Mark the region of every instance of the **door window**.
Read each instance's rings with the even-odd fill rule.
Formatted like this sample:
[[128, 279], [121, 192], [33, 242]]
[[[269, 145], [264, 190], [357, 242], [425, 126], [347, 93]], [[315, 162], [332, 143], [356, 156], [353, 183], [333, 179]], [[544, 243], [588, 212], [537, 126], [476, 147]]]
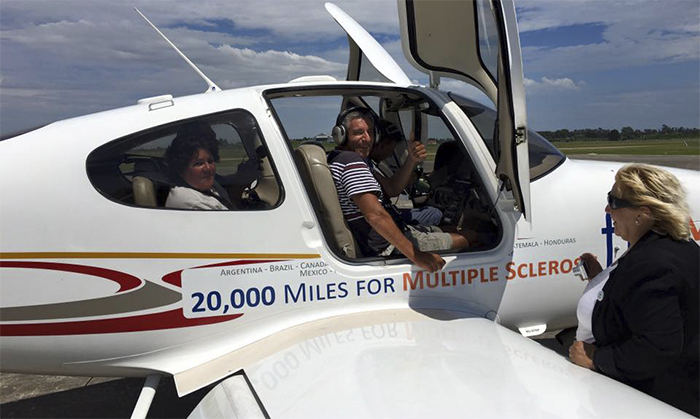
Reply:
[[478, 35], [479, 55], [480, 59], [494, 81], [497, 82], [497, 68], [499, 45], [499, 41], [498, 32], [491, 8], [490, 0], [476, 0], [477, 11], [478, 27], [479, 31]]
[[[327, 154], [337, 147], [331, 135], [339, 112], [350, 107], [363, 107], [369, 109], [378, 125], [393, 123], [394, 138], [399, 131], [399, 139], [388, 153], [384, 140], [390, 136], [379, 128], [375, 136], [375, 143], [370, 156], [374, 176], [392, 177], [405, 162], [413, 141], [419, 141], [426, 147], [427, 159], [414, 169], [405, 189], [390, 197], [384, 190], [385, 203], [394, 207], [405, 222], [420, 222], [418, 217], [430, 218], [429, 225], [438, 225], [450, 231], [476, 230], [484, 237], [480, 251], [497, 245], [501, 235], [500, 223], [465, 146], [445, 121], [436, 105], [416, 93], [382, 89], [359, 89], [355, 91], [326, 89], [314, 91], [269, 91], [267, 96], [293, 154], [309, 198], [330, 248], [349, 259], [361, 256], [360, 252], [343, 250], [353, 246], [352, 235], [348, 241], [349, 223], [355, 220], [356, 213], [344, 216], [330, 169], [325, 168]], [[401, 254], [389, 258], [404, 258]]]

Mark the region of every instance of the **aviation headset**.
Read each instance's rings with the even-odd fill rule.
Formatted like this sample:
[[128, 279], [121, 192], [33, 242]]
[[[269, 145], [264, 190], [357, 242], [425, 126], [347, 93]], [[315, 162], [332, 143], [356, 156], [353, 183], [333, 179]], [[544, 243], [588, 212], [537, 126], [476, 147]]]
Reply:
[[358, 112], [363, 117], [369, 116], [372, 122], [373, 128], [373, 145], [376, 141], [377, 132], [378, 128], [377, 119], [374, 113], [371, 109], [362, 107], [350, 107], [341, 112], [336, 119], [336, 123], [332, 130], [332, 136], [337, 145], [344, 146], [347, 140], [347, 127], [343, 126], [343, 121], [347, 115], [353, 112]]

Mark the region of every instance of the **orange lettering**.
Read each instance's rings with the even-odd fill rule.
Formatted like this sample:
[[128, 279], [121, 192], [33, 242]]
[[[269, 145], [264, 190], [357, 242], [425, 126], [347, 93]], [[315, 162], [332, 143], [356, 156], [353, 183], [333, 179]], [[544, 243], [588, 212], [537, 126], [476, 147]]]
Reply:
[[498, 281], [498, 267], [496, 266], [492, 266], [490, 269], [490, 280], [491, 282]]
[[448, 287], [451, 285], [450, 283], [446, 281], [446, 274], [445, 272], [441, 272], [441, 278], [442, 286], [444, 287]]
[[691, 218], [690, 223], [691, 233], [694, 240], [699, 241], [700, 241], [700, 232], [695, 225], [692, 219]]
[[423, 277], [422, 270], [416, 273], [415, 281], [413, 281], [410, 273], [404, 273], [403, 277], [404, 281], [403, 280], [404, 287], [403, 285], [404, 290], [408, 290], [409, 286], [413, 290], [417, 289], [415, 288], [423, 289]]
[[510, 262], [506, 264], [507, 275], [506, 279], [509, 280], [511, 280], [515, 278], [516, 273], [513, 267], [515, 265], [514, 262]]
[[[439, 284], [439, 272], [435, 272], [432, 276], [429, 274], [427, 274], [427, 284], [428, 288], [434, 288], [438, 286]], [[435, 281], [431, 281], [431, 276], [434, 280]]]
[[534, 264], [532, 263], [529, 264], [529, 269], [530, 277], [537, 277], [536, 272], [535, 274], [533, 267], [534, 269]]
[[457, 273], [458, 275], [459, 271], [449, 271], [449, 273], [452, 277], [452, 285], [455, 286], [456, 286], [457, 282]]
[[522, 269], [528, 267], [528, 265], [524, 264], [520, 264], [518, 268], [518, 276], [521, 278], [525, 278], [528, 276], [522, 272]]
[[559, 262], [557, 261], [550, 261], [549, 264], [549, 273], [550, 275], [559, 273]]
[[[561, 263], [561, 270], [562, 274], [566, 274], [572, 271], [573, 265], [572, 261], [568, 259], [564, 259]], [[565, 267], [566, 264], [568, 264], [569, 265]]]
[[547, 262], [545, 261], [540, 261], [538, 264], [538, 276], [546, 276], [547, 274], [546, 268], [547, 266]]
[[478, 277], [478, 270], [474, 269], [469, 269], [467, 273], [468, 283], [471, 284], [472, 284], [473, 280]]

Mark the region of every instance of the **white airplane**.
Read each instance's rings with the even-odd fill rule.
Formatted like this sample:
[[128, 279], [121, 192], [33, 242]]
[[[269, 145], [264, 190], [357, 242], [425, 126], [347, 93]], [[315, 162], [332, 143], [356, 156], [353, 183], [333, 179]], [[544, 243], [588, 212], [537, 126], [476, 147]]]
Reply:
[[[325, 8], [348, 34], [350, 58], [346, 82], [327, 76], [307, 76], [287, 83], [223, 91], [202, 74], [209, 87], [206, 93], [176, 98], [168, 95], [140, 100], [137, 105], [58, 122], [0, 142], [0, 282], [0, 370], [4, 372], [91, 376], [148, 377], [133, 417], [145, 417], [160, 376], [173, 376], [180, 397], [218, 382], [190, 417], [604, 417], [667, 418], [688, 416], [678, 410], [609, 378], [577, 366], [526, 337], [576, 326], [575, 307], [584, 285], [572, 272], [579, 254], [589, 250], [609, 265], [626, 244], [614, 235], [603, 209], [619, 163], [572, 161], [535, 133], [527, 130], [521, 58], [514, 6], [511, 0], [443, 1], [398, 0], [403, 51], [411, 64], [430, 75], [431, 87], [416, 85], [361, 26], [332, 3]], [[424, 164], [431, 189], [417, 187], [401, 205], [431, 205], [442, 210], [445, 224], [476, 229], [493, 240], [470, 251], [441, 253], [448, 264], [438, 273], [424, 272], [402, 257], [362, 257], [342, 218], [322, 147], [290, 137], [306, 120], [353, 106], [363, 106], [427, 144], [439, 137], [436, 155]], [[215, 131], [222, 149], [218, 173], [247, 179], [232, 211], [189, 211], [163, 207], [170, 186], [162, 154], [180, 128], [190, 121], [203, 121]], [[439, 90], [441, 76], [469, 82], [497, 104], [494, 110], [473, 100]], [[689, 190], [695, 241], [700, 218], [700, 177], [693, 171], [671, 169]], [[408, 144], [400, 144], [394, 155], [399, 164]]]

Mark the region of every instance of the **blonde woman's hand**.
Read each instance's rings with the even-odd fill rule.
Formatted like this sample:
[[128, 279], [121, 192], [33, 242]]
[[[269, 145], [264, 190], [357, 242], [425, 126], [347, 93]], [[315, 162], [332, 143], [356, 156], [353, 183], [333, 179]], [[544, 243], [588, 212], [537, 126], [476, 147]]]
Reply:
[[588, 274], [588, 278], [591, 279], [598, 275], [603, 269], [597, 259], [593, 254], [589, 253], [585, 253], [580, 256], [581, 261], [585, 267]]
[[569, 350], [569, 357], [572, 362], [582, 367], [590, 369], [595, 370], [593, 359], [595, 351], [595, 347], [594, 345], [579, 341], [574, 341]]

